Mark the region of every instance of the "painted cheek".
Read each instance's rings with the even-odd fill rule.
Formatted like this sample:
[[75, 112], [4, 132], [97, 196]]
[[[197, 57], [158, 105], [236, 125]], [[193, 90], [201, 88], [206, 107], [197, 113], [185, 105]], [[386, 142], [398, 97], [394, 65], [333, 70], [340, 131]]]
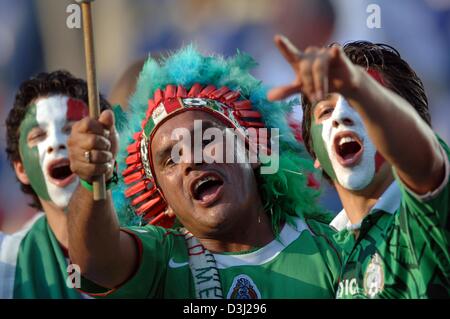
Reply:
[[377, 173], [383, 164], [384, 164], [385, 160], [383, 156], [377, 151], [376, 150], [375, 157], [375, 173]]
[[20, 127], [19, 148], [21, 159], [25, 169], [25, 171], [30, 181], [31, 186], [38, 196], [44, 200], [48, 200], [50, 199], [46, 185], [45, 180], [40, 162], [38, 147], [36, 146], [30, 148], [28, 145], [27, 138], [28, 134], [32, 128], [37, 126], [36, 117], [36, 106], [32, 105], [26, 115]]
[[326, 146], [322, 136], [323, 124], [311, 124], [311, 128], [313, 147], [314, 151], [323, 169], [328, 175], [332, 180], [336, 180], [336, 176], [332, 166]]

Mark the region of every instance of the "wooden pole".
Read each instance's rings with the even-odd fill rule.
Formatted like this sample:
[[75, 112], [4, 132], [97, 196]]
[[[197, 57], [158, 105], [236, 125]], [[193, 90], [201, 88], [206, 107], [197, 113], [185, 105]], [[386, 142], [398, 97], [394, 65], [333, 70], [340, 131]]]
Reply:
[[[83, 27], [83, 32], [85, 55], [86, 71], [88, 91], [89, 111], [90, 117], [97, 119], [100, 114], [99, 95], [97, 83], [95, 60], [94, 42], [91, 9], [91, 3], [94, 0], [77, 0], [77, 2], [81, 4]], [[106, 198], [105, 175], [100, 175], [98, 179], [93, 181], [93, 196], [94, 200], [101, 200]]]

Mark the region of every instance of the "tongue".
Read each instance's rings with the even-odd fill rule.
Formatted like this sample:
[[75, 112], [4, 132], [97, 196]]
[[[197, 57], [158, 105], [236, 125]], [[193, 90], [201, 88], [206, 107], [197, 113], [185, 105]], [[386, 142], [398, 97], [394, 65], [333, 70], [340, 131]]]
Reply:
[[360, 149], [361, 148], [359, 144], [355, 142], [348, 142], [350, 143], [346, 143], [341, 146], [341, 154], [342, 158], [346, 160], [352, 158]]
[[202, 188], [199, 192], [198, 196], [200, 201], [207, 201], [213, 197], [217, 191], [220, 186], [220, 184], [216, 183], [209, 185], [206, 187], [202, 187]]
[[345, 160], [350, 159], [356, 154], [354, 153], [348, 153], [344, 155], [343, 158]]

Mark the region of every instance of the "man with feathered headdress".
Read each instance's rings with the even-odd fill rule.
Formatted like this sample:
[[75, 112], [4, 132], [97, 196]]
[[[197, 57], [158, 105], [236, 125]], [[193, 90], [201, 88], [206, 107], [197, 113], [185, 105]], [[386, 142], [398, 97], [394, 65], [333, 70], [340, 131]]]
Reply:
[[[247, 72], [256, 63], [244, 53], [228, 59], [217, 56], [202, 56], [190, 45], [161, 61], [149, 59], [141, 72], [135, 93], [130, 100], [128, 112], [116, 118], [120, 134], [120, 144], [114, 129], [114, 115], [108, 111], [102, 113], [98, 120], [86, 118], [74, 125], [69, 142], [71, 169], [80, 176], [82, 186], [77, 189], [69, 205], [70, 253], [73, 262], [79, 265], [83, 276], [82, 290], [98, 296], [126, 297], [193, 298], [328, 298], [334, 297], [340, 262], [327, 225], [327, 216], [314, 204], [319, 192], [307, 185], [313, 168], [285, 120], [291, 106], [285, 102], [270, 103], [266, 98], [266, 89]], [[116, 159], [121, 175], [119, 184], [105, 201], [93, 201], [90, 183], [100, 174], [107, 173], [107, 180], [113, 173], [111, 158], [116, 158], [117, 148], [121, 150]], [[120, 228], [115, 212], [127, 223], [138, 221], [142, 226]]]

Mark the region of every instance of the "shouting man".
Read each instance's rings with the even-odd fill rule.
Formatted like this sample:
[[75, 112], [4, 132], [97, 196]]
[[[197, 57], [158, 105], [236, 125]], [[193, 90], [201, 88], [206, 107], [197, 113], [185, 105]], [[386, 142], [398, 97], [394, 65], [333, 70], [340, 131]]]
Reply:
[[268, 96], [272, 99], [280, 99], [299, 92], [303, 93], [303, 136], [307, 149], [314, 159], [316, 167], [321, 167], [325, 175], [335, 187], [343, 204], [343, 209], [330, 224], [340, 231], [335, 235], [343, 251], [343, 262], [337, 298], [449, 298], [450, 286], [449, 222], [448, 217], [450, 196], [449, 179], [449, 148], [431, 129], [427, 100], [421, 80], [395, 49], [386, 45], [363, 42], [353, 42], [341, 47], [317, 48], [311, 47], [303, 52], [298, 51], [285, 37], [278, 36], [274, 39], [280, 50], [296, 72], [296, 80], [290, 85], [274, 89]]
[[[82, 289], [97, 296], [148, 298], [329, 298], [334, 296], [340, 264], [328, 225], [318, 220], [325, 217], [316, 206], [317, 191], [307, 186], [309, 172], [313, 170], [312, 162], [301, 157], [301, 149], [286, 122], [285, 116], [290, 107], [285, 103], [270, 103], [265, 99], [266, 91], [247, 71], [255, 64], [249, 56], [241, 55], [226, 60], [220, 57], [201, 55], [190, 46], [158, 63], [150, 58], [146, 63], [137, 84], [137, 90], [130, 101], [127, 122], [131, 131], [121, 134], [121, 151], [117, 161], [124, 179], [114, 191], [114, 206], [110, 191], [105, 201], [93, 201], [90, 184], [101, 172], [111, 176], [111, 157], [115, 156], [118, 141], [114, 129], [114, 117], [110, 111], [103, 112], [98, 121], [87, 118], [74, 125], [69, 141], [69, 153], [72, 170], [84, 181], [75, 192], [69, 206], [69, 250], [72, 261], [80, 267], [83, 277]], [[115, 209], [119, 215], [131, 208], [149, 224], [143, 227], [119, 228]], [[235, 133], [237, 143], [229, 144], [221, 138]], [[257, 149], [258, 161], [241, 160]], [[176, 216], [175, 224], [168, 229], [153, 224], [169, 225], [171, 216]], [[257, 132], [250, 139], [244, 132]], [[194, 158], [200, 149], [200, 161]]]
[[[67, 207], [70, 199], [79, 182], [78, 177], [71, 171], [67, 151], [67, 139], [74, 123], [87, 115], [87, 87], [85, 82], [64, 71], [57, 71], [50, 73], [42, 73], [22, 83], [16, 96], [14, 105], [7, 119], [7, 154], [21, 185], [22, 191], [32, 197], [31, 206], [40, 211], [21, 231], [10, 235], [0, 234], [0, 298], [81, 298], [80, 293], [70, 285], [75, 284], [67, 275], [72, 272], [68, 265], [68, 254]], [[101, 104], [103, 109], [110, 108], [109, 104], [102, 97]]]

